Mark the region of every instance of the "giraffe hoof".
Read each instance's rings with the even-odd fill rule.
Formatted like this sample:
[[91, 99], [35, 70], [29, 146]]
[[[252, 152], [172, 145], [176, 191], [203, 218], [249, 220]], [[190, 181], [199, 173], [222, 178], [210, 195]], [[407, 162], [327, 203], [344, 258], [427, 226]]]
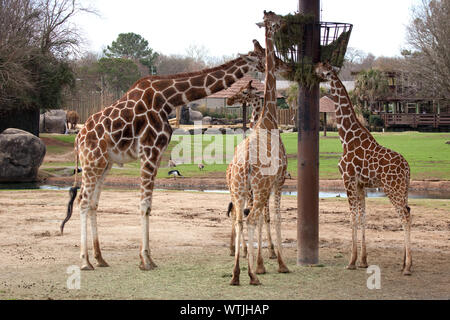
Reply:
[[356, 266], [354, 265], [349, 265], [345, 268], [348, 270], [356, 270]]
[[264, 266], [260, 266], [262, 267], [257, 267], [256, 272], [254, 273], [259, 274], [265, 274], [266, 272], [266, 270]]
[[358, 265], [358, 268], [368, 268], [368, 264], [366, 263], [362, 263]]
[[147, 271], [153, 270], [156, 267], [154, 267], [150, 264], [145, 264], [141, 263], [139, 266], [140, 270]]
[[105, 261], [102, 259], [100, 260], [98, 260], [96, 264], [97, 267], [109, 267], [109, 264]]
[[281, 273], [290, 273], [290, 270], [285, 266], [281, 266], [280, 268], [279, 266], [278, 272]]
[[404, 276], [411, 276], [412, 274], [410, 270], [403, 270], [402, 273]]
[[278, 257], [276, 253], [274, 252], [276, 251], [270, 250], [269, 253], [269, 259], [277, 259]]
[[94, 267], [89, 263], [84, 265], [80, 268], [80, 269], [84, 271], [87, 271], [94, 270]]
[[232, 280], [230, 281], [230, 285], [235, 286], [239, 286], [240, 284], [239, 278], [238, 277], [236, 278], [233, 276]]
[[257, 277], [253, 277], [250, 279], [250, 283], [248, 284], [253, 285], [261, 285], [261, 283]]

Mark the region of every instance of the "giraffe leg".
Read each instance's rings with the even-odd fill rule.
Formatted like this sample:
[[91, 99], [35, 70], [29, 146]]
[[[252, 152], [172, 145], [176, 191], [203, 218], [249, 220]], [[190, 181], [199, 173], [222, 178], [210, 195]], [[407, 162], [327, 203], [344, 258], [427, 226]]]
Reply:
[[235, 229], [235, 261], [232, 274], [232, 278], [230, 284], [231, 285], [239, 285], [240, 283], [239, 276], [240, 278], [240, 267], [239, 263], [240, 255], [240, 249], [241, 237], [243, 233], [243, 220], [244, 200], [233, 201], [235, 205], [235, 213], [234, 217], [235, 221], [234, 223]]
[[408, 215], [405, 214], [405, 217], [401, 220], [403, 220], [403, 227], [405, 235], [404, 259], [403, 266], [403, 272], [402, 270], [403, 275], [411, 275], [412, 260], [411, 251], [410, 239], [411, 223], [411, 216], [409, 215], [409, 211], [410, 210], [406, 209], [408, 211]]
[[236, 236], [235, 225], [235, 216], [236, 215], [232, 214], [232, 223], [231, 230], [230, 247], [230, 256], [234, 256], [235, 254], [235, 240]]
[[356, 192], [356, 187], [354, 183], [346, 183], [347, 194], [350, 208], [351, 221], [352, 229], [352, 252], [351, 256], [347, 269], [352, 270], [356, 269], [357, 251], [357, 244], [358, 240], [357, 233], [357, 222], [358, 200], [358, 196]]
[[265, 208], [264, 211], [264, 221], [265, 223], [267, 236], [268, 242], [269, 255], [269, 259], [276, 259], [277, 257], [276, 252], [275, 254], [274, 246], [271, 235], [270, 213], [269, 207], [269, 203], [267, 203]]
[[89, 261], [88, 253], [87, 234], [87, 219], [89, 212], [89, 207], [95, 187], [95, 182], [93, 183], [87, 179], [87, 173], [90, 169], [85, 169], [83, 172], [83, 181], [81, 197], [80, 206], [80, 222], [81, 238], [80, 253], [80, 257], [82, 261], [81, 270], [94, 270], [94, 268]]
[[254, 193], [254, 201], [253, 206], [247, 218], [248, 238], [248, 274], [250, 278], [250, 285], [259, 285], [261, 284], [259, 280], [254, 271], [254, 245], [253, 247], [254, 239], [254, 234], [257, 222], [261, 214], [265, 204], [265, 202], [261, 201], [260, 198], [256, 198]]
[[368, 267], [367, 258], [367, 254], [365, 238], [365, 227], [366, 223], [365, 210], [365, 193], [363, 188], [358, 186], [358, 187], [357, 191], [359, 200], [358, 203], [358, 209], [360, 222], [361, 232], [361, 252], [359, 268], [366, 268]]
[[[412, 260], [410, 244], [411, 218], [410, 209], [407, 203], [407, 188], [402, 192], [389, 188], [384, 188], [387, 195], [391, 202], [394, 206], [401, 219], [404, 232], [404, 248], [403, 263], [403, 267], [402, 271], [403, 275], [411, 275]], [[399, 197], [400, 192], [401, 194]]]
[[243, 227], [241, 230], [241, 243], [243, 250], [243, 254], [242, 254], [245, 259], [248, 255], [248, 246], [245, 240], [245, 238], [243, 232]]
[[277, 255], [279, 267], [278, 270], [279, 273], [288, 273], [290, 272], [286, 265], [285, 264], [282, 257], [282, 247], [281, 226], [280, 201], [281, 201], [281, 188], [280, 190], [276, 190], [274, 194], [275, 206], [275, 223], [277, 239]]
[[103, 185], [104, 180], [106, 177], [112, 166], [112, 164], [108, 164], [106, 168], [104, 169], [102, 174], [98, 180], [95, 189], [93, 197], [90, 208], [89, 213], [91, 224], [91, 229], [93, 244], [94, 252], [94, 256], [97, 262], [96, 267], [109, 267], [108, 263], [104, 260], [101, 253], [99, 241], [98, 237], [97, 224], [97, 212], [99, 200]]
[[141, 166], [141, 197], [140, 210], [141, 216], [142, 236], [142, 240], [140, 254], [140, 258], [141, 262], [139, 268], [142, 270], [151, 270], [157, 267], [157, 266], [152, 259], [149, 244], [149, 218], [151, 211], [152, 197], [153, 193], [154, 179], [156, 175], [156, 168], [148, 161], [142, 161]]
[[[248, 248], [247, 244], [245, 240], [245, 239], [243, 232], [241, 236], [242, 242], [243, 252], [243, 256], [246, 257], [248, 256]], [[246, 206], [248, 209], [253, 207], [253, 195], [252, 191], [248, 191], [247, 195], [248, 195], [247, 199], [248, 201], [246, 204]]]
[[263, 220], [263, 216], [261, 215], [258, 220], [258, 244], [257, 259], [257, 263], [256, 274], [265, 274], [266, 272], [262, 255], [262, 230]]

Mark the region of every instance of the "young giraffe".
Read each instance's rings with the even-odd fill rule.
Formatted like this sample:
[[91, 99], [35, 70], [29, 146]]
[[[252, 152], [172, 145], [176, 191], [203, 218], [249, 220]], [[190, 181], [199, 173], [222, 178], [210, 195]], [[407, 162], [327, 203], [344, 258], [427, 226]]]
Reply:
[[[82, 270], [93, 270], [88, 258], [87, 235], [87, 216], [90, 216], [94, 255], [98, 267], [108, 267], [101, 254], [97, 231], [96, 211], [103, 182], [113, 163], [121, 164], [139, 159], [141, 160], [141, 199], [140, 206], [142, 230], [142, 240], [140, 254], [141, 263], [140, 268], [147, 271], [156, 267], [150, 255], [149, 240], [149, 218], [151, 207], [154, 182], [162, 155], [170, 140], [172, 131], [168, 121], [168, 116], [175, 107], [204, 97], [227, 88], [250, 71], [264, 71], [264, 52], [255, 39], [255, 49], [247, 54], [217, 67], [195, 72], [166, 76], [150, 76], [137, 81], [121, 99], [112, 105], [91, 116], [77, 136], [75, 143], [77, 166], [79, 159], [82, 169], [82, 180], [80, 194], [81, 249]], [[62, 234], [65, 222], [71, 217], [73, 200], [76, 196], [76, 178], [72, 190], [66, 218], [61, 225]]]
[[[266, 62], [264, 104], [261, 115], [252, 132], [236, 149], [230, 171], [230, 188], [231, 198], [235, 211], [235, 263], [232, 274], [231, 285], [239, 285], [240, 268], [239, 263], [241, 238], [243, 234], [243, 215], [246, 201], [249, 197], [249, 192], [252, 191], [253, 203], [247, 218], [248, 236], [248, 271], [251, 286], [260, 284], [256, 274], [266, 273], [261, 253], [262, 213], [269, 199], [271, 192], [276, 184], [283, 168], [283, 156], [277, 122], [276, 96], [275, 59], [272, 35], [281, 27], [282, 18], [272, 12], [264, 12], [264, 20], [266, 44]], [[279, 197], [275, 196], [275, 216], [277, 235], [277, 254], [279, 266], [278, 272], [290, 272], [282, 260], [281, 234], [280, 227]], [[258, 221], [259, 227], [257, 261], [257, 267], [254, 271], [253, 235]], [[267, 169], [267, 159], [272, 164]]]
[[[227, 104], [232, 105], [236, 103], [246, 103], [248, 106], [252, 106], [252, 115], [250, 125], [250, 127], [253, 127], [259, 118], [262, 107], [262, 99], [256, 87], [252, 87], [252, 79], [248, 84], [244, 86], [233, 96], [227, 99]], [[268, 241], [269, 257], [271, 259], [276, 259], [277, 257], [271, 235], [270, 220], [269, 201], [264, 208], [264, 221], [265, 223]], [[234, 226], [235, 216], [232, 203], [229, 207], [232, 213], [231, 217], [232, 223], [230, 245], [230, 255], [234, 257], [235, 251], [235, 224]], [[227, 168], [226, 175], [228, 188], [230, 189], [231, 175], [233, 163], [232, 161]], [[243, 238], [242, 237], [243, 255], [247, 256], [247, 247]], [[249, 204], [248, 207], [251, 207], [253, 202], [251, 191], [247, 200]], [[284, 178], [278, 185], [280, 188], [279, 192], [281, 193], [281, 187], [284, 183]], [[285, 175], [287, 167], [287, 157], [286, 159], [286, 166], [282, 166], [286, 170], [281, 174]]]
[[339, 163], [339, 167], [347, 192], [350, 207], [352, 223], [352, 255], [347, 269], [354, 269], [357, 258], [357, 215], [359, 215], [362, 236], [361, 253], [361, 262], [359, 267], [365, 268], [368, 266], [365, 239], [365, 188], [373, 188], [382, 187], [401, 218], [405, 234], [403, 275], [411, 275], [412, 258], [410, 248], [410, 237], [411, 221], [410, 208], [408, 204], [408, 191], [410, 179], [410, 171], [408, 163], [403, 156], [398, 153], [379, 145], [370, 133], [357, 119], [347, 92], [334, 70], [329, 64], [320, 63], [316, 68], [316, 73], [325, 80], [331, 81], [331, 92], [335, 104], [337, 125], [340, 138], [343, 148], [343, 154]]

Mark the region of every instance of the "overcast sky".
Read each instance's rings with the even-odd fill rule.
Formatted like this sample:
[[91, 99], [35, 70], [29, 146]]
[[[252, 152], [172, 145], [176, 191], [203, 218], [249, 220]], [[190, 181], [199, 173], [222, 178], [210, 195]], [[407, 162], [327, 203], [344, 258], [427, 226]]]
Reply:
[[[117, 38], [119, 33], [132, 32], [139, 34], [149, 41], [150, 47], [163, 54], [186, 54], [186, 48], [191, 45], [204, 46], [210, 56], [221, 56], [247, 52], [253, 48], [252, 39], [256, 39], [264, 45], [264, 31], [254, 24], [262, 20], [264, 10], [271, 10], [279, 14], [292, 13], [297, 10], [298, 0], [146, 0], [84, 0], [90, 2], [97, 9], [101, 16], [82, 16], [77, 19], [77, 24], [83, 30], [90, 51], [99, 52]], [[354, 24], [349, 46], [380, 56], [397, 56], [405, 45], [405, 26], [409, 23], [411, 8], [421, 0], [321, 0], [322, 21], [345, 22]]]

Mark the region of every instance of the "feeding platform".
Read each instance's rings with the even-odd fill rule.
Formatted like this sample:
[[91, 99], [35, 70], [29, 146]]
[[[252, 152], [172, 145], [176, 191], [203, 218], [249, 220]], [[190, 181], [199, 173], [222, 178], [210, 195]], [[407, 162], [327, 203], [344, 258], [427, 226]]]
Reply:
[[284, 15], [284, 24], [274, 36], [275, 52], [276, 56], [292, 67], [292, 71], [284, 75], [290, 80], [297, 81], [307, 86], [311, 86], [320, 82], [314, 71], [314, 66], [310, 57], [305, 57], [305, 50], [307, 46], [312, 45], [312, 37], [307, 38], [308, 28], [312, 28], [312, 33], [316, 32], [320, 32], [320, 62], [329, 62], [333, 67], [341, 68], [344, 62], [344, 59], [353, 25], [348, 23], [330, 22], [314, 22], [314, 17], [310, 15], [296, 14]]

